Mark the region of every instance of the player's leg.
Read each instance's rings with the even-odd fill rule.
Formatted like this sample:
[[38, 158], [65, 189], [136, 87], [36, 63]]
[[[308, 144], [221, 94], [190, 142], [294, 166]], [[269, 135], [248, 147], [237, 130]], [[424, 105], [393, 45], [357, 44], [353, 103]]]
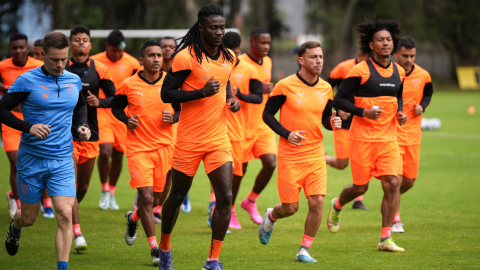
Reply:
[[63, 265], [68, 264], [69, 256], [71, 248], [73, 231], [72, 228], [72, 208], [75, 201], [75, 197], [57, 196], [53, 196], [52, 199], [56, 214], [57, 222], [58, 226], [55, 240], [55, 244], [57, 252], [57, 261], [59, 265]]
[[116, 204], [115, 195], [114, 197], [115, 193], [116, 186], [122, 170], [124, 152], [119, 151], [116, 147], [113, 147], [112, 152], [110, 169], [109, 180], [109, 190], [110, 194], [109, 205], [110, 209], [114, 210], [118, 210], [119, 208], [117, 202]]
[[167, 174], [166, 179], [166, 180], [163, 192], [161, 192], [159, 196], [157, 193], [154, 193], [154, 204], [155, 206], [153, 211], [155, 220], [155, 223], [160, 224], [161, 224], [161, 214], [163, 206], [164, 203], [169, 193], [171, 188], [172, 178], [172, 170], [170, 169]]
[[18, 251], [20, 239], [22, 228], [32, 226], [36, 220], [39, 212], [39, 202], [35, 203], [29, 203], [23, 202], [23, 206], [22, 209], [18, 209], [15, 214], [14, 217], [9, 226], [5, 240], [5, 246], [7, 251], [9, 255], [15, 255]]
[[43, 217], [46, 218], [53, 218], [55, 217], [53, 209], [53, 205], [50, 197], [47, 190], [46, 189], [42, 195], [42, 198], [40, 208], [41, 211], [44, 212]]
[[17, 165], [18, 151], [7, 151], [6, 154], [9, 161], [10, 169], [9, 180], [10, 182], [11, 190], [7, 192], [6, 197], [8, 202], [9, 210], [9, 214], [12, 219], [15, 214], [16, 210], [20, 208], [20, 202], [18, 193], [17, 188]]
[[99, 155], [97, 163], [98, 167], [99, 176], [101, 183], [102, 188], [101, 193], [101, 197], [99, 205], [102, 210], [106, 210], [109, 206], [109, 201], [110, 197], [108, 179], [110, 172], [110, 165], [111, 167], [110, 159], [113, 149], [113, 143], [103, 143], [99, 145]]

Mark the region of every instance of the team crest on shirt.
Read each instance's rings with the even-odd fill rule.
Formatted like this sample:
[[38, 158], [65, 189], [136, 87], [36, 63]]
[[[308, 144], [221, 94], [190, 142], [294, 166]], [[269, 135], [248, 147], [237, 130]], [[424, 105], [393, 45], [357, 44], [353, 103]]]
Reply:
[[245, 74], [233, 74], [233, 76], [237, 84], [240, 84], [242, 79], [243, 79], [244, 75]]
[[118, 69], [120, 73], [122, 73], [126, 70], [127, 66], [125, 65], [117, 65], [117, 69]]
[[75, 88], [74, 84], [64, 84], [65, 87], [70, 95], [73, 96], [74, 90], [75, 92]]
[[223, 70], [224, 68], [225, 73], [229, 73], [231, 70], [231, 63], [226, 63], [222, 64]]
[[421, 79], [412, 79], [411, 81], [413, 86], [416, 88], [417, 88], [421, 85], [422, 81]]
[[325, 97], [325, 94], [321, 92], [316, 92], [316, 95], [320, 102], [322, 102]]

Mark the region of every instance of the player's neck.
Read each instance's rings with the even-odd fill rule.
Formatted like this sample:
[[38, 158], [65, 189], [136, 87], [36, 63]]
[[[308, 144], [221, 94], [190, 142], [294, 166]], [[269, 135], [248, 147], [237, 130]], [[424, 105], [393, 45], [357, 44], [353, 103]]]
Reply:
[[374, 60], [383, 67], [385, 68], [389, 66], [390, 62], [391, 62], [390, 57], [384, 57], [383, 55], [379, 55], [375, 53], [374, 52], [373, 59]]
[[315, 83], [318, 79], [318, 75], [310, 73], [306, 69], [302, 67], [302, 68], [299, 73], [299, 74], [307, 83], [311, 85]]
[[263, 61], [263, 56], [262, 54], [255, 51], [254, 49], [250, 48], [249, 54], [252, 59], [259, 64], [261, 64]]
[[172, 60], [171, 59], [167, 60], [164, 59], [163, 62], [162, 66], [162, 70], [166, 72], [170, 69], [172, 64]]
[[78, 55], [72, 54], [72, 57], [75, 62], [79, 63], [83, 63], [87, 60], [89, 56], [88, 54], [82, 55]]
[[15, 60], [12, 56], [12, 61], [15, 66], [21, 67], [25, 66], [25, 65], [28, 60], [28, 56], [25, 58], [26, 59], [18, 62], [16, 61]]
[[201, 44], [206, 53], [207, 53], [211, 56], [213, 56], [217, 55], [219, 48], [220, 47], [210, 45], [205, 42], [202, 37], [201, 42]]
[[111, 59], [113, 58], [109, 57], [108, 52], [107, 50], [106, 55], [107, 57], [110, 61], [115, 62], [119, 61], [123, 56], [123, 52], [122, 55], [118, 60], [115, 61]]
[[141, 74], [142, 77], [146, 80], [150, 82], [154, 82], [155, 81], [159, 78], [160, 74], [159, 72], [150, 72], [146, 69], [144, 69], [144, 70]]

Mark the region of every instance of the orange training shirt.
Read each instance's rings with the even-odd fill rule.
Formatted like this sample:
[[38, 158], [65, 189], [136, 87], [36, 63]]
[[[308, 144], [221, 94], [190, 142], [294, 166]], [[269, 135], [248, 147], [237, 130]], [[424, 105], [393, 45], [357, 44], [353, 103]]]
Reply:
[[331, 79], [338, 79], [342, 80], [346, 78], [347, 75], [351, 68], [352, 68], [357, 64], [357, 60], [355, 59], [350, 59], [340, 63], [331, 71], [330, 76]]
[[12, 58], [5, 59], [5, 60], [0, 62], [0, 74], [1, 78], [6, 89], [7, 89], [13, 84], [17, 77], [30, 70], [34, 68], [40, 67], [44, 64], [43, 61], [38, 60], [28, 56], [25, 65], [21, 66], [16, 66], [13, 62]]

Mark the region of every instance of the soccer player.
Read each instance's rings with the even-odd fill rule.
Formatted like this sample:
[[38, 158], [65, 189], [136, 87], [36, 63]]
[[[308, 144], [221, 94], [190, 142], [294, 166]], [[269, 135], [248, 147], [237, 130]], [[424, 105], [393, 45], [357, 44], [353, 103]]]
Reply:
[[[234, 32], [229, 32], [224, 35], [223, 41], [224, 45], [235, 53], [237, 61], [232, 71], [230, 80], [234, 95], [240, 102], [241, 106], [245, 107], [246, 103], [257, 104], [263, 103], [263, 84], [259, 81], [256, 69], [251, 65], [242, 60], [238, 59], [241, 48], [241, 38], [239, 34]], [[228, 134], [232, 148], [233, 166], [234, 164], [232, 190], [232, 199], [231, 218], [229, 227], [235, 229], [241, 229], [242, 227], [238, 221], [235, 210], [235, 200], [239, 190], [241, 180], [243, 176], [243, 143], [245, 136], [245, 111], [234, 113], [226, 109]]]
[[[163, 82], [165, 73], [161, 71], [162, 59], [162, 52], [159, 41], [151, 40], [143, 44], [140, 49], [140, 62], [144, 69], [123, 82], [118, 90], [114, 99], [114, 107], [112, 111], [115, 117], [121, 121], [128, 127], [127, 136], [127, 158], [131, 178], [130, 183], [131, 187], [138, 190], [139, 198], [138, 210], [127, 212], [127, 230], [125, 234], [125, 240], [128, 245], [133, 245], [136, 239], [137, 222], [141, 220], [150, 248], [150, 253], [154, 264], [159, 264], [159, 250], [155, 234], [155, 224], [153, 212], [154, 200], [158, 202], [165, 185], [167, 173], [171, 168], [171, 162], [174, 146], [173, 129], [172, 124], [178, 121], [179, 111], [175, 113], [172, 105], [163, 103], [159, 95]], [[124, 108], [128, 108], [128, 115], [124, 113]]]
[[[0, 62], [0, 94], [4, 94], [19, 76], [30, 70], [43, 65], [43, 62], [39, 61], [28, 56], [29, 51], [27, 35], [19, 34], [15, 34], [10, 37], [10, 44], [9, 49], [12, 57]], [[20, 209], [20, 202], [17, 190], [17, 165], [18, 151], [22, 132], [18, 130], [11, 128], [4, 124], [1, 124], [4, 149], [10, 164], [10, 174], [9, 178], [10, 182], [11, 190], [7, 191], [6, 196], [9, 207], [9, 214], [12, 219], [17, 209]], [[12, 113], [19, 119], [23, 119], [23, 116], [21, 106], [12, 109]], [[53, 215], [53, 211], [51, 207], [51, 201], [47, 198], [47, 204], [50, 208], [47, 210], [49, 214]]]
[[[257, 70], [258, 78], [264, 85], [263, 100], [261, 104], [246, 104], [244, 109], [246, 114], [245, 119], [246, 120], [245, 127], [246, 127], [245, 140], [243, 146], [244, 150], [243, 159], [243, 174], [245, 174], [247, 168], [248, 162], [255, 158], [260, 158], [263, 166], [256, 178], [254, 186], [247, 197], [242, 200], [241, 207], [249, 213], [252, 220], [257, 224], [261, 224], [262, 218], [259, 214], [256, 205], [256, 201], [258, 197], [270, 180], [276, 167], [277, 144], [274, 132], [262, 121], [262, 115], [267, 101], [273, 89], [273, 85], [271, 82], [272, 66], [272, 62], [268, 55], [271, 39], [270, 35], [264, 28], [258, 27], [252, 30], [250, 34], [250, 47], [249, 52], [240, 56], [240, 60], [250, 64]], [[235, 174], [233, 182], [239, 183], [242, 177]]]
[[[327, 164], [335, 168], [342, 170], [348, 166], [349, 158], [348, 133], [353, 117], [350, 113], [345, 112], [341, 110], [336, 110], [338, 114], [342, 119], [342, 129], [334, 130], [333, 134], [335, 151], [335, 156], [325, 156]], [[369, 54], [358, 50], [357, 54], [357, 58], [346, 60], [337, 65], [331, 72], [327, 80], [333, 88], [340, 85], [341, 83], [346, 77], [350, 69], [359, 63], [369, 58]], [[363, 195], [359, 195], [354, 201], [352, 208], [357, 209], [369, 210], [369, 208], [363, 204]], [[347, 98], [354, 105], [354, 96], [353, 94]]]
[[432, 80], [428, 72], [414, 63], [416, 55], [416, 43], [414, 39], [407, 37], [402, 37], [399, 41], [398, 50], [394, 55], [398, 64], [405, 68], [406, 76], [403, 85], [403, 91], [404, 113], [408, 116], [408, 120], [404, 126], [397, 125], [397, 137], [400, 153], [400, 169], [398, 179], [399, 184], [398, 195], [398, 203], [391, 232], [404, 233], [403, 223], [401, 222], [399, 210], [400, 204], [400, 195], [406, 192], [413, 187], [418, 174], [420, 154], [421, 136], [421, 123], [423, 113], [430, 102], [433, 94]]
[[[124, 124], [115, 118], [111, 112], [111, 109], [98, 109], [99, 133], [99, 142], [100, 154], [97, 162], [102, 189], [101, 199], [99, 205], [102, 210], [109, 208], [113, 210], [118, 210], [119, 208], [114, 196], [117, 182], [121, 172], [123, 161], [123, 154], [126, 150], [126, 138], [127, 130]], [[113, 30], [107, 38], [106, 51], [90, 57], [108, 67], [107, 68], [112, 77], [116, 90], [124, 80], [134, 74], [140, 67], [138, 60], [124, 51], [126, 46], [123, 34], [118, 30]], [[106, 98], [105, 94], [101, 91], [98, 98]]]
[[169, 36], [162, 38], [160, 42], [163, 55], [163, 60], [162, 69], [165, 73], [166, 72], [171, 68], [173, 59], [172, 56], [175, 50], [176, 45], [177, 47], [177, 43], [176, 40], [172, 37], [167, 37]]
[[[17, 211], [9, 227], [5, 241], [6, 251], [13, 256], [18, 252], [22, 228], [32, 226], [36, 219], [39, 211], [39, 201], [44, 190], [48, 189], [56, 212], [58, 227], [56, 236], [57, 264], [59, 269], [67, 269], [72, 237], [72, 208], [75, 201], [76, 190], [75, 185], [75, 171], [72, 157], [73, 149], [71, 128], [76, 129], [82, 139], [89, 139], [90, 131], [87, 127], [87, 110], [84, 98], [81, 93], [82, 85], [80, 78], [76, 75], [64, 70], [68, 57], [69, 46], [67, 37], [63, 34], [58, 32], [51, 32], [44, 37], [42, 55], [45, 61], [43, 66], [32, 70], [20, 76], [9, 89], [7, 93], [0, 102], [0, 121], [12, 128], [23, 131], [18, 156], [18, 189], [21, 191], [19, 195], [22, 202], [22, 209]], [[24, 114], [24, 120], [20, 119], [9, 111], [14, 108], [21, 104]]]
[[[70, 32], [70, 47], [72, 55], [66, 66], [66, 70], [71, 72], [79, 76], [82, 82], [82, 95], [86, 98], [88, 117], [87, 123], [91, 131], [91, 136], [89, 140], [81, 140], [75, 130], [72, 130], [74, 150], [74, 163], [76, 167], [76, 180], [77, 188], [76, 199], [73, 211], [73, 228], [75, 243], [75, 250], [79, 252], [87, 249], [87, 245], [80, 228], [79, 215], [79, 208], [78, 204], [82, 201], [87, 192], [95, 164], [95, 160], [99, 153], [99, 148], [98, 144], [99, 136], [99, 132], [97, 116], [97, 108], [109, 108], [115, 94], [115, 87], [112, 78], [105, 65], [97, 61], [90, 59], [89, 54], [92, 45], [90, 41], [90, 28], [80, 25], [73, 28]], [[100, 87], [106, 96], [105, 100], [98, 98]]]
[[234, 53], [226, 48], [222, 41], [225, 31], [225, 18], [222, 9], [214, 5], [205, 5], [198, 11], [198, 20], [182, 39], [173, 56], [175, 60], [164, 81], [161, 93], [162, 100], [166, 103], [183, 103], [177, 131], [177, 138], [173, 158], [172, 188], [163, 208], [162, 215], [162, 233], [160, 247], [160, 269], [172, 269], [170, 240], [172, 231], [178, 216], [180, 206], [188, 193], [199, 165], [202, 160], [216, 196], [216, 209], [213, 214], [212, 223], [212, 237], [207, 261], [202, 269], [218, 270], [222, 268], [218, 258], [230, 220], [232, 193], [231, 183], [232, 179], [232, 161], [231, 148], [227, 133], [225, 109], [226, 103], [233, 112], [240, 110], [240, 103], [233, 97], [229, 81], [230, 74], [236, 61]]
[[[278, 82], [275, 87], [263, 113], [263, 118], [266, 124], [280, 136], [278, 162], [277, 185], [281, 203], [272, 208], [266, 210], [262, 224], [259, 230], [259, 237], [262, 244], [268, 244], [275, 224], [277, 220], [291, 216], [296, 213], [299, 207], [299, 197], [302, 187], [308, 200], [309, 211], [305, 223], [305, 228], [302, 242], [296, 256], [296, 260], [302, 262], [317, 262], [308, 252], [313, 242], [321, 223], [323, 207], [323, 198], [326, 194], [327, 172], [322, 140], [323, 136], [321, 129], [322, 124], [328, 130], [341, 128], [341, 118], [332, 115], [333, 95], [332, 88], [329, 83], [319, 78], [323, 67], [323, 52], [319, 42], [309, 41], [302, 44], [298, 50], [299, 62], [302, 67], [300, 71]], [[280, 123], [274, 116], [280, 109]]]
[[[390, 60], [390, 55], [396, 52], [398, 47], [398, 38], [396, 37], [401, 31], [400, 25], [395, 20], [383, 20], [375, 18], [373, 21], [367, 20], [357, 26], [357, 30], [360, 34], [360, 44], [361, 50], [369, 53], [373, 52], [373, 57], [354, 66], [340, 85], [334, 100], [334, 107], [354, 115], [349, 134], [350, 155], [353, 184], [345, 187], [338, 198], [332, 199], [327, 223], [330, 232], [337, 233], [339, 228], [341, 211], [346, 204], [367, 191], [369, 182], [372, 176], [380, 179], [384, 193], [381, 209], [382, 215], [382, 225], [380, 241], [377, 247], [383, 251], [390, 251], [403, 252], [404, 249], [396, 245], [391, 237], [392, 224], [397, 204], [397, 197], [399, 158], [399, 152], [396, 133], [397, 121], [402, 125], [406, 122], [408, 116], [403, 113], [402, 83], [406, 73], [403, 68]], [[355, 97], [355, 104], [349, 103], [348, 98], [353, 93]]]
[[43, 59], [41, 54], [42, 48], [42, 39], [38, 39], [34, 42], [33, 53], [33, 58], [34, 58], [43, 62]]

